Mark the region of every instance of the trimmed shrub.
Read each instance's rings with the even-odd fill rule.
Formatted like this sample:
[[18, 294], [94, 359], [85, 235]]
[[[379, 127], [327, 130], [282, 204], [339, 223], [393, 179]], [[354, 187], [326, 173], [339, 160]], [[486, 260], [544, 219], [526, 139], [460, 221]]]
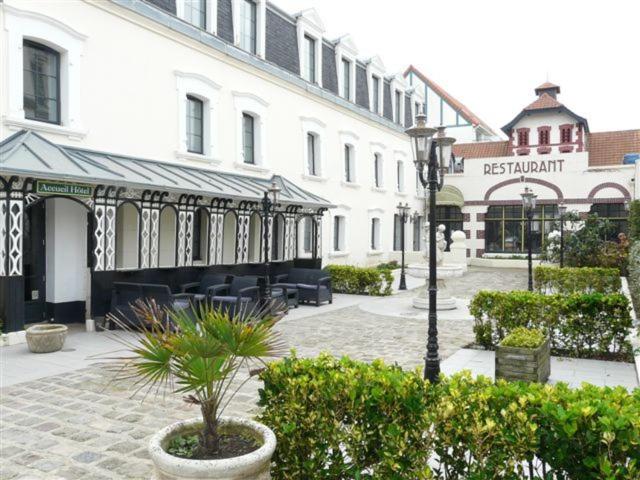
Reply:
[[570, 267], [560, 268], [540, 265], [535, 267], [534, 272], [534, 286], [537, 291], [545, 293], [559, 293], [563, 294], [596, 292], [608, 294], [620, 292], [621, 288], [620, 271], [616, 268], [586, 267]]
[[640, 314], [640, 241], [636, 241], [632, 245], [629, 251], [628, 264], [628, 282], [631, 295], [635, 307], [636, 315]]
[[630, 241], [633, 242], [640, 240], [640, 200], [634, 200], [630, 202], [629, 206], [628, 229]]
[[480, 291], [471, 301], [470, 312], [475, 318], [474, 331], [477, 343], [492, 350], [510, 332], [518, 327], [535, 328], [541, 329], [550, 336], [551, 351], [558, 355], [582, 358], [626, 359], [630, 357], [632, 349], [629, 339], [632, 323], [628, 299], [621, 293], [605, 295], [600, 293], [559, 295], [546, 295], [534, 292], [522, 291], [503, 292], [495, 291]]
[[513, 330], [500, 342], [499, 346], [534, 349], [542, 345], [546, 338], [544, 332], [539, 329], [531, 329], [524, 327], [518, 327]]
[[373, 268], [367, 268], [344, 265], [329, 265], [324, 269], [330, 274], [332, 281], [332, 287], [334, 292], [341, 293], [366, 295], [381, 296], [386, 296], [392, 293], [392, 286], [393, 277], [390, 270]]
[[322, 355], [316, 359], [289, 358], [270, 364], [261, 375], [265, 386], [260, 392], [260, 405], [264, 408], [259, 419], [275, 431], [278, 441], [272, 469], [273, 480], [432, 479], [528, 479], [565, 480], [604, 479], [637, 480], [640, 476], [640, 388], [631, 394], [623, 388], [602, 388], [586, 385], [575, 391], [562, 384], [556, 386], [491, 380], [484, 377], [473, 379], [467, 372], [445, 379], [435, 386], [423, 381], [418, 371], [404, 372], [399, 368], [376, 361], [370, 364]]

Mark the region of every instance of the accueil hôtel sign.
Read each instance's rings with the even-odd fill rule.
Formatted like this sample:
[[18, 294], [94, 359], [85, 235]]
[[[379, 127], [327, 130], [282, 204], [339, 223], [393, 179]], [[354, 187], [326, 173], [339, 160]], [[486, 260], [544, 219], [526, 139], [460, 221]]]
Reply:
[[37, 181], [36, 190], [36, 194], [47, 195], [61, 195], [85, 197], [90, 197], [93, 193], [93, 187], [89, 185], [63, 182], [49, 181]]
[[564, 159], [558, 159], [556, 160], [529, 160], [521, 161], [493, 162], [484, 164], [483, 173], [485, 175], [520, 174], [539, 173], [559, 173], [563, 171], [563, 167]]

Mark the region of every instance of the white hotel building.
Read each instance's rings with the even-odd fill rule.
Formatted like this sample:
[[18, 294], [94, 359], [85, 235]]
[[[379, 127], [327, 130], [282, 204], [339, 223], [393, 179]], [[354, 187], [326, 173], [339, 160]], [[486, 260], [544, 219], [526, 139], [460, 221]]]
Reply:
[[[273, 181], [282, 189], [280, 212], [267, 224], [275, 273], [297, 265], [321, 265], [329, 263], [374, 264], [397, 257], [399, 231], [394, 216], [398, 202], [406, 202], [420, 212], [424, 201], [417, 184], [406, 130], [418, 110], [425, 110], [434, 123], [445, 123], [461, 141], [490, 140], [496, 135], [472, 113], [413, 67], [404, 74], [389, 75], [379, 57], [363, 59], [350, 35], [331, 40], [324, 37], [324, 25], [313, 9], [292, 16], [264, 0], [111, 0], [42, 1], [0, 0], [0, 314], [6, 331], [22, 330], [25, 323], [50, 319], [68, 322], [100, 317], [108, 311], [112, 282], [125, 281], [168, 284], [172, 290], [213, 270], [260, 275], [262, 263], [260, 198]], [[406, 224], [408, 250], [420, 249], [420, 224]]]

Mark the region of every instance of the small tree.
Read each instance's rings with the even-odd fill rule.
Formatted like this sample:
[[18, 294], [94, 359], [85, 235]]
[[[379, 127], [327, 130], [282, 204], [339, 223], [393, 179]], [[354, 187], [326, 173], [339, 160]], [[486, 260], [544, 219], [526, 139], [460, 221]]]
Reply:
[[629, 205], [629, 213], [628, 224], [629, 238], [632, 243], [636, 241], [640, 240], [640, 200], [632, 200]]
[[[204, 426], [199, 435], [199, 454], [204, 458], [210, 458], [218, 452], [220, 439], [218, 428], [220, 418], [225, 408], [238, 391], [250, 377], [234, 390], [232, 384], [241, 368], [252, 361], [263, 362], [265, 358], [279, 356], [283, 348], [278, 336], [272, 329], [276, 318], [261, 318], [260, 314], [230, 316], [228, 312], [204, 304], [198, 309], [178, 311], [159, 309], [153, 301], [138, 301], [134, 307], [134, 312], [141, 325], [140, 335], [135, 342], [118, 338], [132, 354], [116, 359], [118, 372], [116, 379], [138, 378], [138, 387], [134, 395], [142, 390], [159, 392], [168, 389], [176, 393], [185, 394], [184, 401], [200, 407]], [[123, 329], [131, 330], [129, 323], [111, 315], [110, 319]], [[259, 373], [254, 370], [249, 376]]]

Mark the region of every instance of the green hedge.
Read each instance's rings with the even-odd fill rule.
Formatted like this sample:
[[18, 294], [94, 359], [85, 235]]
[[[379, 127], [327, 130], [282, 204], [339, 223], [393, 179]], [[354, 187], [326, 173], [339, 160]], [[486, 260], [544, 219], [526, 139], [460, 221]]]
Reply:
[[570, 267], [560, 268], [540, 265], [534, 268], [534, 288], [540, 292], [569, 294], [570, 293], [581, 293], [596, 292], [608, 294], [620, 292], [621, 286], [620, 271], [616, 268], [586, 267]]
[[640, 241], [635, 241], [630, 248], [628, 259], [628, 282], [636, 313], [636, 317], [640, 312]]
[[432, 479], [561, 479], [565, 480], [606, 479], [637, 480], [640, 476], [640, 388], [631, 394], [621, 387], [614, 389], [586, 385], [574, 391], [562, 384], [554, 386], [490, 380], [482, 377], [473, 380], [467, 373], [444, 379], [435, 387], [422, 380], [419, 372], [403, 372], [400, 368], [377, 361], [370, 364], [322, 355], [316, 359], [289, 358], [271, 364], [261, 375], [265, 387], [260, 391], [261, 421], [274, 430], [278, 442], [272, 469], [273, 480]]
[[628, 359], [632, 350], [629, 339], [632, 323], [628, 299], [622, 294], [612, 294], [606, 295], [599, 293], [560, 295], [546, 295], [534, 292], [522, 291], [501, 292], [495, 291], [480, 291], [470, 302], [470, 312], [475, 318], [474, 331], [477, 343], [492, 350], [507, 334], [517, 327], [540, 328], [549, 334], [552, 352], [559, 355], [583, 358], [595, 358]]
[[324, 269], [330, 273], [332, 281], [333, 292], [342, 293], [381, 296], [386, 296], [392, 293], [392, 286], [393, 277], [390, 271], [385, 269], [367, 268], [344, 265], [329, 265]]
[[628, 227], [629, 237], [632, 242], [639, 241], [640, 239], [640, 200], [634, 200], [630, 202], [629, 209]]

